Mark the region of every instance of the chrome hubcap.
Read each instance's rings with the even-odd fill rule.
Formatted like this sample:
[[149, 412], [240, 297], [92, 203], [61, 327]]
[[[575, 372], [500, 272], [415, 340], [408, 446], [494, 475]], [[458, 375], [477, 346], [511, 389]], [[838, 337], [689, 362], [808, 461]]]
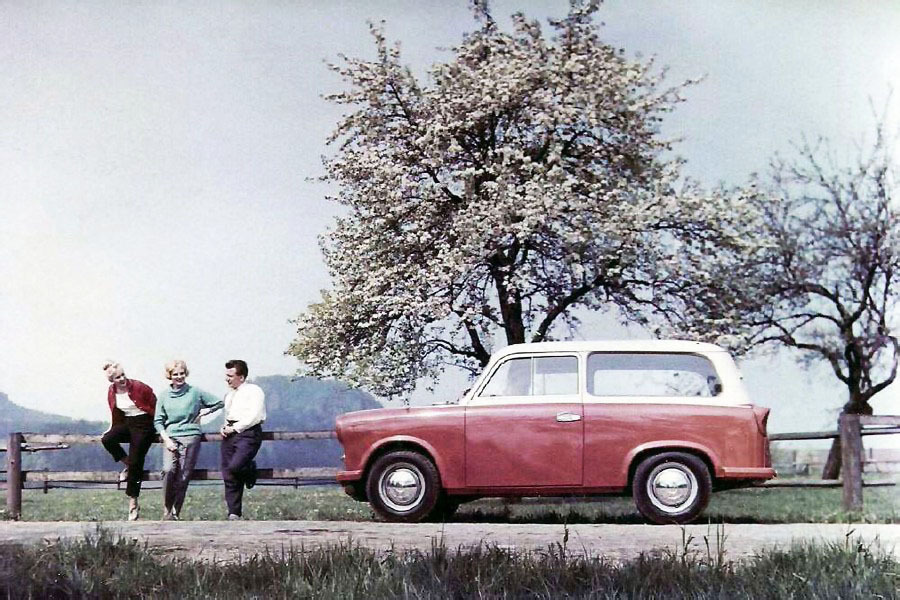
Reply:
[[664, 463], [655, 468], [648, 479], [647, 486], [648, 495], [652, 503], [659, 509], [668, 513], [675, 513], [680, 512], [688, 507], [695, 501], [698, 491], [697, 479], [690, 470], [678, 463]]
[[396, 465], [386, 470], [382, 475], [379, 482], [379, 488], [383, 502], [393, 510], [399, 512], [405, 512], [414, 508], [421, 500], [424, 493], [423, 477], [420, 471], [413, 465], [404, 463]]

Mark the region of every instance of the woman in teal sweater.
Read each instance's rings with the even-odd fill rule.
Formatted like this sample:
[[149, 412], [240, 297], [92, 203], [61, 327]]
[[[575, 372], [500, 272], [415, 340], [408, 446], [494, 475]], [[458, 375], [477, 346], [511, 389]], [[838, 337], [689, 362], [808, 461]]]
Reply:
[[225, 405], [220, 399], [204, 391], [187, 384], [185, 380], [189, 373], [186, 363], [181, 360], [174, 360], [165, 365], [166, 376], [172, 383], [159, 397], [154, 418], [154, 426], [165, 446], [162, 475], [165, 510], [163, 520], [177, 520], [179, 515], [199, 452], [201, 432], [199, 422], [200, 416], [212, 413]]

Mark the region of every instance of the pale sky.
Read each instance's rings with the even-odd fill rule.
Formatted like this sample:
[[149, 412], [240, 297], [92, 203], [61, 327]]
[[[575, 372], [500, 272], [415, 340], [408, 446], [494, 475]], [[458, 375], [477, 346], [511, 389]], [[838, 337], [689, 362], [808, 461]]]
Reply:
[[[308, 179], [320, 174], [326, 138], [342, 112], [321, 98], [342, 85], [324, 64], [343, 55], [372, 56], [367, 21], [385, 19], [388, 38], [401, 41], [404, 58], [419, 74], [475, 26], [465, 0], [277, 1], [249, 2], [0, 2], [0, 389], [21, 406], [82, 418], [107, 419], [103, 359], [119, 359], [129, 376], [162, 388], [164, 362], [177, 356], [189, 362], [192, 383], [221, 395], [223, 362], [244, 357], [254, 375], [293, 374], [298, 362], [283, 354], [295, 334], [290, 322], [329, 285], [317, 242], [339, 210], [324, 200], [325, 187]], [[617, 0], [600, 9], [607, 42], [670, 67], [670, 82], [705, 76], [665, 124], [665, 134], [684, 138], [677, 151], [688, 160], [688, 173], [706, 183], [740, 183], [800, 135], [825, 135], [846, 148], [871, 131], [870, 97], [881, 107], [893, 87], [892, 117], [900, 115], [900, 7], [894, 2], [783, 1], [631, 2]], [[756, 403], [772, 407], [771, 431], [828, 429], [846, 393], [826, 368], [803, 373], [788, 353], [744, 364], [748, 388]], [[493, 12], [502, 23], [517, 9], [533, 17], [564, 16], [567, 1], [493, 1]], [[578, 336], [587, 339], [639, 335], [591, 318]], [[877, 413], [898, 413], [898, 385], [873, 401]], [[436, 399], [452, 396], [465, 383], [450, 377]], [[423, 391], [415, 402], [434, 399]]]

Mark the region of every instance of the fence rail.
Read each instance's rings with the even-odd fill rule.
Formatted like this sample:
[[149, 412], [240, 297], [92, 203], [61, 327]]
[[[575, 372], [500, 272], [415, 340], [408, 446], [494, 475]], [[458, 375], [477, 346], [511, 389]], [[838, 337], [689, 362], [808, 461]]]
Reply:
[[[118, 483], [119, 473], [107, 471], [23, 471], [23, 482], [77, 482]], [[317, 467], [315, 468], [281, 469], [263, 468], [257, 469], [259, 479], [318, 480], [333, 480], [338, 470], [334, 468]], [[192, 480], [222, 480], [221, 471], [205, 469], [195, 469], [192, 474]], [[144, 470], [142, 480], [147, 481], [158, 481], [162, 479], [159, 470]]]
[[[22, 452], [31, 452], [66, 449], [73, 444], [99, 444], [103, 435], [27, 433], [16, 432], [9, 435], [6, 451], [7, 466], [6, 473], [7, 512], [12, 519], [21, 518], [21, 496], [25, 482], [40, 482], [46, 485], [51, 482], [119, 483], [119, 473], [111, 471], [53, 471], [39, 470], [27, 471], [22, 469]], [[334, 480], [337, 469], [316, 467], [312, 468], [284, 469], [265, 468], [257, 470], [260, 479], [311, 481]], [[334, 439], [336, 434], [332, 431], [267, 432], [262, 435], [263, 440], [278, 441], [319, 440]], [[221, 471], [204, 469], [194, 469], [191, 480], [222, 480]], [[206, 433], [201, 435], [201, 442], [222, 441], [223, 435], [216, 433]], [[145, 470], [142, 475], [143, 480], [153, 481], [161, 479], [158, 471]], [[155, 442], [160, 443], [158, 435]]]
[[[768, 487], [843, 487], [842, 501], [846, 510], [860, 510], [863, 506], [863, 487], [894, 485], [894, 482], [864, 482], [862, 476], [865, 457], [862, 448], [862, 435], [884, 435], [900, 433], [900, 416], [843, 415], [840, 419], [838, 431], [783, 433], [769, 435], [770, 441], [796, 441], [822, 439], [840, 439], [842, 455], [842, 476], [840, 480], [770, 482]], [[12, 519], [21, 517], [21, 495], [24, 482], [79, 482], [118, 483], [118, 473], [107, 471], [24, 471], [21, 466], [22, 452], [30, 452], [65, 449], [71, 444], [92, 444], [100, 442], [102, 435], [62, 434], [10, 433], [6, 450], [7, 468], [7, 512]], [[337, 470], [326, 468], [302, 468], [298, 469], [259, 469], [261, 479], [284, 479], [298, 481], [333, 480]], [[298, 432], [263, 432], [263, 440], [282, 441], [328, 439], [336, 438], [333, 431], [302, 431]], [[197, 468], [191, 479], [202, 480], [222, 480], [222, 472]], [[202, 442], [222, 441], [223, 437], [215, 432], [201, 435]], [[159, 473], [155, 471], [144, 471], [144, 480], [159, 480]]]
[[[835, 439], [840, 437], [840, 431], [824, 431], [820, 432], [785, 433], [769, 434], [769, 441], [794, 441], [824, 439]], [[884, 435], [900, 433], [900, 427], [881, 427], [879, 428], [872, 428], [865, 431], [864, 435]]]

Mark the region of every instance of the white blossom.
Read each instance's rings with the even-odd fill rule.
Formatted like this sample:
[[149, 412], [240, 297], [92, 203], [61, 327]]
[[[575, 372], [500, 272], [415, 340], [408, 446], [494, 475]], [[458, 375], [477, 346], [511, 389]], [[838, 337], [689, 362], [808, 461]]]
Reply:
[[[723, 192], [703, 193], [680, 178], [681, 160], [672, 156], [673, 143], [659, 135], [659, 122], [680, 101], [684, 85], [666, 86], [653, 61], [635, 62], [601, 40], [593, 17], [599, 3], [573, 1], [568, 17], [549, 23], [553, 34], [547, 37], [538, 23], [515, 14], [512, 32], [504, 32], [475, 8], [483, 26], [452, 49], [452, 59], [431, 67], [427, 84], [417, 80], [377, 26], [372, 28], [378, 59], [370, 61], [346, 57], [334, 68], [346, 81], [347, 89], [328, 97], [349, 109], [329, 139], [336, 151], [325, 160], [326, 179], [339, 190], [335, 199], [349, 211], [320, 242], [334, 286], [296, 320], [297, 336], [289, 351], [304, 361], [311, 375], [336, 376], [386, 396], [407, 393], [420, 378], [435, 377], [450, 365], [475, 371], [486, 363], [494, 344], [547, 340], [565, 335], [579, 325], [572, 309], [615, 310], [624, 318], [642, 323], [675, 324], [674, 312], [704, 300], [697, 290], [714, 277], [729, 276], [730, 265], [716, 255], [716, 248], [754, 246], [742, 227], [758, 218], [755, 206]], [[692, 317], [679, 322], [688, 334], [702, 332], [708, 339], [735, 333], [733, 323]]]

